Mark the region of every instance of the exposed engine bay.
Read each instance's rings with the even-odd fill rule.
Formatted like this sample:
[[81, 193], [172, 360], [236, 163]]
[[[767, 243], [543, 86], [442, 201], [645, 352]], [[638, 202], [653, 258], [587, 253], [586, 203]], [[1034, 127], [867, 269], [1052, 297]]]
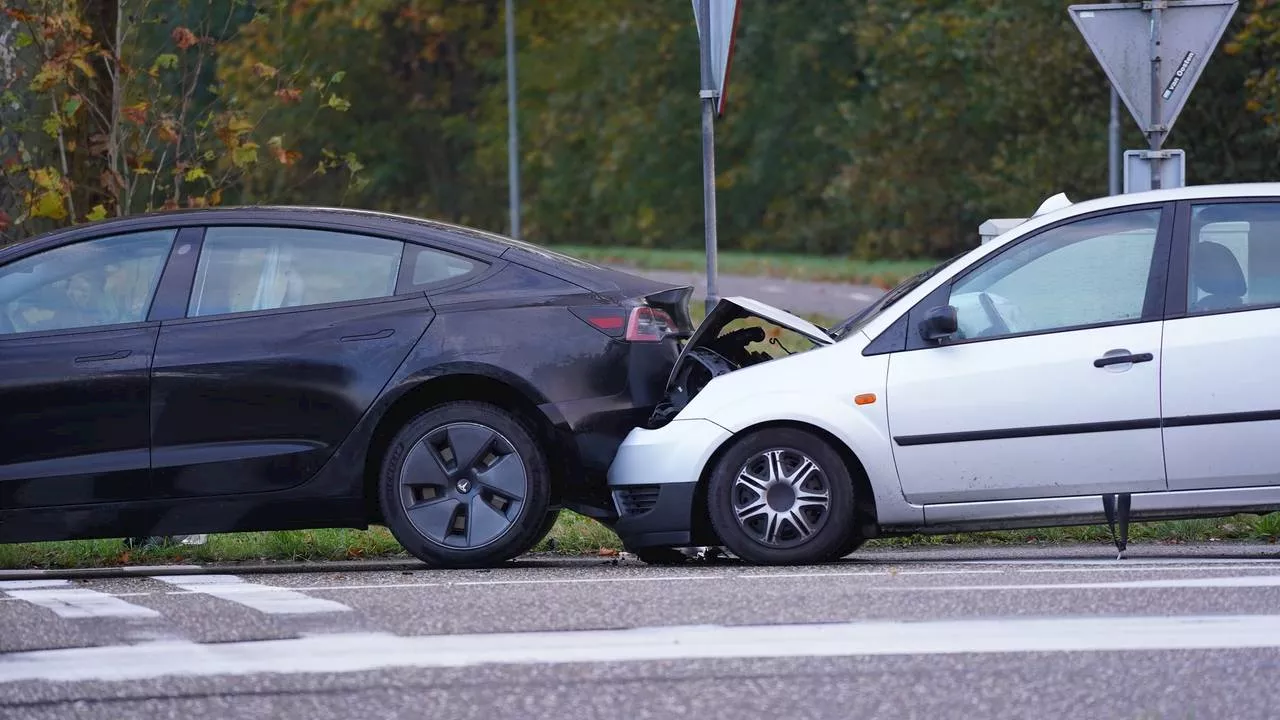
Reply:
[[835, 342], [825, 330], [792, 314], [747, 298], [722, 298], [684, 346], [669, 379], [664, 399], [656, 408], [646, 425], [651, 430], [665, 425], [714, 379], [743, 368], [767, 362]]

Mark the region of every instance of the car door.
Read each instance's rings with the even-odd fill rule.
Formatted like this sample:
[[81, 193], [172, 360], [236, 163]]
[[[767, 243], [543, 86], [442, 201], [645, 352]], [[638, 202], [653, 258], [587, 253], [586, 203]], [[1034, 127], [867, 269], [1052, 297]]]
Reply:
[[0, 439], [0, 510], [137, 500], [148, 496], [150, 411], [148, 376], [159, 325], [146, 319], [177, 231], [157, 230], [107, 236], [45, 250], [0, 267]]
[[153, 478], [157, 495], [168, 498], [199, 497], [285, 489], [307, 481], [325, 462], [368, 409], [434, 317], [423, 292], [396, 293], [405, 245], [399, 240], [347, 232], [285, 227], [208, 227], [191, 273], [192, 285], [185, 317], [164, 322], [160, 331], [152, 379]]
[[[1160, 427], [1160, 363], [1161, 327], [1172, 213], [1166, 206], [1152, 206], [1087, 216], [1053, 225], [994, 253], [937, 289], [911, 311], [908, 349], [890, 356], [887, 384], [887, 407], [895, 461], [905, 498], [917, 504], [950, 503], [1164, 490], [1166, 485]], [[915, 329], [930, 307], [955, 306], [960, 332], [938, 343], [927, 343]]]
[[1167, 470], [1170, 490], [1185, 490], [1280, 485], [1280, 454], [1276, 449], [1280, 431], [1280, 387], [1273, 367], [1280, 354], [1280, 197], [1186, 203], [1180, 207], [1186, 230], [1176, 240], [1169, 296], [1170, 319], [1165, 323], [1162, 397]]

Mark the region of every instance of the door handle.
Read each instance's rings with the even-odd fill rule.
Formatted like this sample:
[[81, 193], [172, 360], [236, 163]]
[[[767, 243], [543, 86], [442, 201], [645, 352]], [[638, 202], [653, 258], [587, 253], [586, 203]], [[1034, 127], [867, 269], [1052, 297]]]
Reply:
[[100, 362], [123, 359], [128, 357], [132, 354], [130, 350], [121, 350], [113, 353], [97, 355], [80, 356], [75, 358], [75, 363], [87, 363]]
[[1113, 351], [1118, 354], [1108, 354], [1093, 361], [1093, 365], [1098, 368], [1122, 364], [1132, 364], [1149, 362], [1154, 359], [1152, 353], [1131, 354], [1124, 350]]
[[344, 336], [339, 339], [343, 342], [348, 342], [372, 340], [384, 339], [392, 336], [394, 333], [394, 329], [385, 329], [372, 333]]

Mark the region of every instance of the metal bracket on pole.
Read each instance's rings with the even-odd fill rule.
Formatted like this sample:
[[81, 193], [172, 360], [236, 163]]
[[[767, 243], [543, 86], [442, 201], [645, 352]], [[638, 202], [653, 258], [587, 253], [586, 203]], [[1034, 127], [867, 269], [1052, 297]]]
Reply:
[[699, 97], [704, 100], [709, 99], [717, 99], [720, 95], [714, 90], [701, 90], [699, 93]]

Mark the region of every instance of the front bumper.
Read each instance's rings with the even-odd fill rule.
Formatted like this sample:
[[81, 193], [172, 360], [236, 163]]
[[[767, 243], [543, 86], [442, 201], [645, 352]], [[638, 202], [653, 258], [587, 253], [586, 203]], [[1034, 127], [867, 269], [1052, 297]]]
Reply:
[[711, 456], [733, 434], [708, 420], [677, 420], [657, 430], [634, 429], [619, 448], [608, 473], [609, 485], [618, 519], [614, 529], [627, 548], [689, 545], [692, 541], [694, 508], [698, 483]]

